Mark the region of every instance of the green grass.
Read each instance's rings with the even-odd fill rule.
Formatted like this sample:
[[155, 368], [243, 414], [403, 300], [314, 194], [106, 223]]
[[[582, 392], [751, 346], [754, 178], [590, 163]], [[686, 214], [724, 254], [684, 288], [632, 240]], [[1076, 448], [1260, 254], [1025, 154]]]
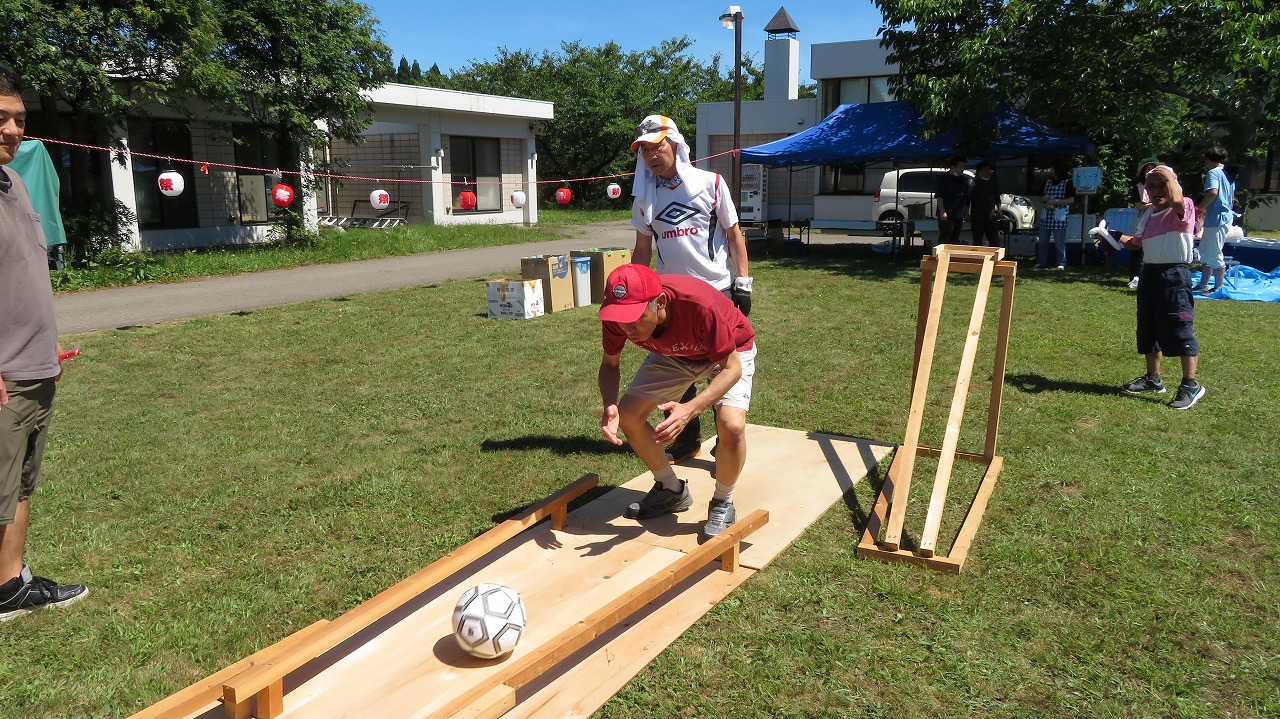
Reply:
[[[588, 470], [615, 486], [644, 471], [635, 457], [604, 442], [598, 432], [598, 322], [586, 308], [525, 321], [486, 320], [481, 280], [460, 281], [69, 338], [84, 349], [62, 382], [42, 487], [35, 501], [28, 560], [42, 574], [93, 586], [88, 600], [64, 612], [38, 612], [0, 626], [0, 717], [102, 717], [126, 715], [320, 618], [334, 618]], [[1007, 461], [962, 575], [856, 559], [854, 550], [875, 482], [863, 481], [765, 569], [701, 619], [598, 713], [608, 719], [691, 717], [1280, 717], [1280, 574], [1274, 549], [1280, 538], [1279, 463], [1272, 437], [1280, 418], [1276, 304], [1203, 301], [1196, 306], [1206, 400], [1186, 413], [1114, 389], [1144, 369], [1132, 347], [1134, 300], [1122, 277], [1086, 270], [1035, 273], [1024, 266], [1017, 291], [998, 449]], [[757, 289], [752, 318], [761, 342], [752, 422], [901, 442], [907, 419], [920, 267], [849, 246], [813, 246], [805, 256], [753, 257]], [[961, 275], [950, 282], [923, 443], [938, 447], [975, 283]], [[960, 449], [980, 445], [994, 313], [989, 313]], [[962, 512], [968, 475], [959, 478], [951, 502]], [[642, 353], [624, 352], [628, 373]]]
[[385, 229], [324, 229], [315, 243], [302, 247], [275, 244], [133, 254], [111, 254], [98, 260], [92, 267], [51, 272], [55, 290], [73, 291], [97, 287], [123, 286], [143, 282], [176, 282], [198, 277], [244, 273], [301, 266], [450, 250], [546, 241], [565, 236], [561, 228], [629, 218], [627, 211], [566, 210], [557, 208], [539, 211], [540, 222], [534, 227], [503, 225], [468, 225], [452, 226], [414, 225]]

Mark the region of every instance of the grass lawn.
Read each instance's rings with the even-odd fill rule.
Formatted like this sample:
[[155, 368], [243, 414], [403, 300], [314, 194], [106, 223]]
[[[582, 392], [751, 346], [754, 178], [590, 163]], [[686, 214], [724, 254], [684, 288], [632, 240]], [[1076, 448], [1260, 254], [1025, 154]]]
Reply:
[[[641, 462], [598, 435], [599, 323], [588, 308], [522, 321], [487, 320], [482, 281], [474, 279], [74, 337], [85, 353], [66, 370], [35, 509], [27, 559], [41, 574], [91, 585], [92, 596], [64, 612], [38, 612], [0, 626], [0, 717], [112, 717], [126, 715], [318, 619], [335, 617], [587, 471], [616, 486], [643, 472]], [[1274, 428], [1280, 425], [1280, 306], [1209, 300], [1196, 305], [1206, 399], [1187, 413], [1115, 389], [1144, 370], [1133, 348], [1134, 299], [1123, 278], [1090, 268], [1036, 273], [1024, 264], [1017, 286], [999, 445], [1006, 464], [962, 575], [854, 558], [860, 523], [875, 491], [865, 480], [770, 565], [710, 612], [598, 712], [609, 719], [692, 717], [1280, 717], [1280, 498]], [[752, 423], [900, 442], [906, 426], [919, 280], [918, 262], [889, 260], [863, 246], [814, 246], [803, 256], [753, 257], [760, 350]], [[950, 282], [923, 443], [940, 446], [974, 284], [962, 275]], [[980, 449], [997, 292], [993, 295], [959, 448]], [[927, 490], [930, 465], [918, 463], [916, 489]], [[1165, 360], [1166, 381], [1177, 381], [1176, 361]], [[625, 351], [626, 376], [643, 352]]]

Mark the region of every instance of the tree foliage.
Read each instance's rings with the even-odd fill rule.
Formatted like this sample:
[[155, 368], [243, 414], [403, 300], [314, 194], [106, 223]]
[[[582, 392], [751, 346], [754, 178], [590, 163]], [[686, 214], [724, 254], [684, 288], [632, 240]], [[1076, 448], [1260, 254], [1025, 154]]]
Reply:
[[936, 129], [955, 124], [973, 126], [973, 117], [1005, 101], [1062, 130], [1085, 132], [1096, 142], [1110, 182], [1128, 184], [1139, 157], [1157, 154], [1198, 173], [1200, 155], [1209, 144], [1223, 144], [1237, 160], [1250, 167], [1280, 135], [1280, 7], [1272, 0], [1186, 0], [1176, 3], [1147, 0], [1068, 0], [1050, 3], [1034, 0], [874, 0], [884, 16], [883, 39], [901, 70], [893, 88], [900, 98], [912, 101]]
[[[554, 102], [555, 118], [540, 124], [537, 134], [540, 176], [549, 179], [572, 179], [634, 172], [635, 155], [629, 150], [638, 123], [649, 114], [660, 113], [674, 118], [691, 146], [696, 135], [696, 105], [700, 102], [732, 100], [733, 94], [732, 66], [725, 73], [718, 55], [707, 65], [688, 53], [693, 41], [686, 36], [667, 40], [644, 52], [625, 52], [615, 42], [593, 47], [577, 42], [562, 43], [558, 51], [535, 52], [500, 48], [494, 60], [473, 62], [449, 76], [447, 85], [453, 89]], [[743, 59], [743, 100], [761, 97], [762, 75], [749, 57]], [[601, 188], [611, 180], [600, 180], [577, 194], [590, 198], [605, 197]], [[547, 184], [544, 192], [553, 193], [555, 188]]]

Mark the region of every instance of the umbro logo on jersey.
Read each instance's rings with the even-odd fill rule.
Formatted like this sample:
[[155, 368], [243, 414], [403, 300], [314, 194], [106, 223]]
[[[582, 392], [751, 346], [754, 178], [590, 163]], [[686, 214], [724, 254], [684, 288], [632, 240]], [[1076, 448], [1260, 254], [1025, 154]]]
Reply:
[[665, 207], [662, 211], [656, 214], [655, 219], [671, 225], [677, 225], [698, 214], [698, 209], [679, 203], [673, 202]]

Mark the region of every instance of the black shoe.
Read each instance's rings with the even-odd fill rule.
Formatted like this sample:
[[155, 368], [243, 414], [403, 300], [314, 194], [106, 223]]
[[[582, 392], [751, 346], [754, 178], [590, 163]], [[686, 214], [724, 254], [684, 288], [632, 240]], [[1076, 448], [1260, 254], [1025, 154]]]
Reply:
[[1147, 392], [1164, 393], [1167, 389], [1159, 377], [1152, 377], [1148, 375], [1142, 375], [1121, 388], [1125, 393], [1136, 395]]
[[1168, 406], [1172, 409], [1179, 410], [1185, 410], [1190, 408], [1203, 398], [1207, 391], [1204, 385], [1194, 380], [1189, 384], [1185, 381], [1180, 384], [1176, 393], [1175, 398]]
[[670, 513], [687, 511], [692, 505], [692, 498], [686, 482], [681, 480], [681, 491], [677, 492], [666, 489], [658, 481], [640, 502], [629, 504], [623, 515], [629, 519], [648, 519]]
[[24, 566], [22, 574], [0, 586], [0, 621], [6, 621], [41, 607], [56, 608], [66, 607], [87, 596], [89, 589], [80, 584], [60, 585], [52, 580], [32, 575], [29, 569]]
[[670, 444], [665, 448], [666, 456], [668, 462], [674, 464], [689, 459], [695, 458], [700, 454], [701, 448], [701, 441], [697, 439], [686, 441], [678, 439]]

